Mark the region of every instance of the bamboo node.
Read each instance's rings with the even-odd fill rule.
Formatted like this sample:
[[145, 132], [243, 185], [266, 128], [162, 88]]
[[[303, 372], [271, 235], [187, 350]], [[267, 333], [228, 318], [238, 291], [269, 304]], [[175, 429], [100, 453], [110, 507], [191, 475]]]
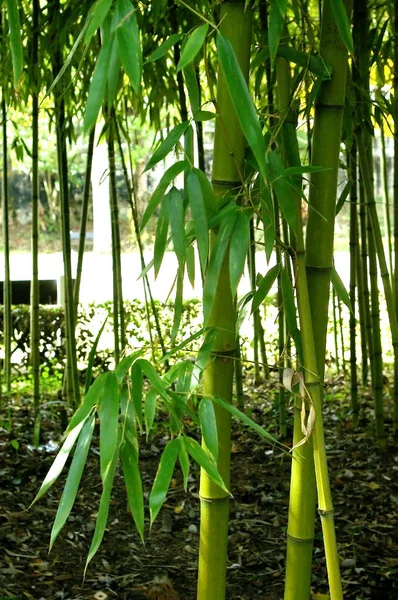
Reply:
[[304, 545], [307, 544], [313, 544], [314, 538], [315, 537], [307, 538], [298, 538], [288, 533], [287, 534], [287, 539], [292, 541], [295, 543]]
[[201, 502], [209, 504], [220, 503], [227, 501], [229, 501], [230, 497], [229, 495], [221, 496], [223, 497], [211, 498], [206, 497], [202, 496], [199, 492], [199, 496], [200, 502]]
[[330, 515], [334, 515], [334, 511], [335, 512], [333, 508], [328, 510], [324, 509], [322, 509], [318, 508], [318, 512], [321, 518], [326, 517]]

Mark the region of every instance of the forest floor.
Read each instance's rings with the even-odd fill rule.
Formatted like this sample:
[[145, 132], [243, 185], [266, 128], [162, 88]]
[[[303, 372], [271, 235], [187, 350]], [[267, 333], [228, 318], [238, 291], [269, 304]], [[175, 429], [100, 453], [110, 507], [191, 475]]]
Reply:
[[[62, 490], [62, 477], [39, 502], [26, 512], [54, 458], [48, 444], [35, 451], [30, 445], [32, 426], [30, 399], [12, 397], [11, 414], [15, 424], [12, 436], [0, 428], [0, 599], [57, 600], [194, 600], [196, 589], [199, 518], [198, 471], [191, 472], [188, 494], [183, 491], [181, 472], [176, 470], [166, 502], [143, 546], [140, 541], [127, 508], [125, 489], [121, 474], [117, 472], [106, 533], [100, 549], [90, 564], [83, 581], [84, 565], [94, 528], [101, 486], [98, 470], [98, 452], [95, 447], [91, 450], [79, 494], [71, 516], [49, 555], [48, 549], [51, 527]], [[343, 380], [327, 384], [324, 411], [329, 462], [345, 600], [398, 600], [398, 444], [390, 441], [383, 451], [374, 443], [371, 398], [363, 394], [360, 422], [355, 429], [352, 424]], [[267, 445], [252, 431], [234, 421], [232, 455], [232, 488], [227, 575], [227, 599], [232, 600], [282, 600], [283, 593], [290, 465], [289, 455]], [[248, 410], [256, 421], [267, 426], [275, 420], [276, 412], [272, 399], [276, 383], [250, 387]], [[166, 438], [159, 424], [158, 430], [146, 445], [143, 439], [140, 455], [144, 489], [149, 492]], [[319, 522], [317, 518], [312, 579], [313, 599], [324, 600], [328, 599], [324, 552]], [[43, 442], [60, 441], [59, 414], [43, 420]], [[391, 423], [387, 423], [387, 433], [391, 435]]]

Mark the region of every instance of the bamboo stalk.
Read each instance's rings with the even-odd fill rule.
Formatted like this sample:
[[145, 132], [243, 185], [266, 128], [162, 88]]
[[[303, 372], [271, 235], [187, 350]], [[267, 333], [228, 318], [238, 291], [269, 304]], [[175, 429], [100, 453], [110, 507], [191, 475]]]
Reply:
[[[229, 496], [220, 488], [214, 484], [202, 468], [200, 482], [201, 516], [198, 583], [198, 600], [223, 600], [225, 596], [228, 530]], [[213, 348], [214, 354], [204, 373], [203, 393], [208, 397], [219, 396], [229, 403], [232, 399], [232, 384], [236, 337], [235, 330], [236, 310], [230, 287], [229, 274], [229, 252], [227, 251], [219, 279], [216, 296], [209, 320], [208, 325], [217, 328], [217, 335]], [[223, 71], [219, 69], [217, 93], [217, 114], [215, 134], [213, 172], [213, 187], [216, 198], [221, 200], [241, 183], [245, 150], [245, 140], [228, 92]], [[245, 7], [245, 1], [225, 2], [221, 3], [220, 28], [222, 33], [230, 42], [235, 52], [245, 78], [248, 79], [251, 36], [251, 10]], [[230, 482], [230, 449], [231, 421], [230, 414], [215, 405], [219, 445], [218, 468], [227, 488]]]
[[11, 304], [12, 300], [11, 291], [10, 264], [10, 247], [9, 224], [9, 202], [8, 179], [8, 154], [7, 131], [7, 112], [4, 87], [2, 87], [1, 112], [2, 110], [2, 138], [3, 156], [2, 175], [3, 229], [4, 259], [4, 276], [3, 299], [4, 311], [3, 315], [4, 325], [4, 380], [6, 391], [10, 393], [11, 387], [11, 351], [12, 319]]
[[354, 141], [348, 153], [348, 162], [349, 176], [351, 184], [350, 195], [350, 276], [349, 294], [352, 310], [350, 314], [350, 320], [349, 324], [350, 332], [350, 380], [351, 402], [355, 422], [359, 413], [358, 390], [357, 367], [356, 338], [356, 289], [357, 273], [358, 251], [358, 227], [357, 204], [357, 184], [356, 145]]

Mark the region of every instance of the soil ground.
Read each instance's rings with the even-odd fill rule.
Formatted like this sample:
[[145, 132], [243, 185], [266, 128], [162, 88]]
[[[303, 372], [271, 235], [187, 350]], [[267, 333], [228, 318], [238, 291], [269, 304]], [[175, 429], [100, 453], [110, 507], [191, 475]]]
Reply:
[[[143, 546], [139, 539], [128, 511], [123, 480], [119, 471], [116, 475], [107, 529], [102, 545], [83, 576], [85, 561], [93, 533], [101, 486], [98, 470], [98, 438], [91, 450], [79, 494], [71, 515], [49, 555], [48, 548], [51, 528], [64, 479], [60, 479], [40, 501], [27, 511], [55, 455], [46, 445], [35, 451], [30, 444], [32, 425], [30, 398], [13, 397], [10, 404], [14, 427], [13, 433], [0, 429], [0, 541], [0, 598], [67, 600], [195, 600], [199, 520], [198, 470], [191, 471], [188, 494], [183, 491], [181, 472], [176, 470], [166, 502]], [[345, 600], [398, 600], [398, 444], [390, 441], [384, 450], [376, 445], [372, 434], [373, 418], [370, 398], [363, 395], [360, 421], [355, 429], [352, 424], [343, 384], [328, 384], [324, 410], [329, 463]], [[254, 432], [235, 422], [233, 427], [232, 482], [227, 579], [227, 599], [232, 600], [279, 600], [283, 597], [290, 463], [290, 457], [264, 443]], [[248, 409], [255, 420], [267, 427], [275, 421], [276, 413], [271, 390], [277, 383], [254, 386], [247, 381]], [[148, 495], [166, 437], [159, 423], [157, 431], [147, 444], [142, 439], [141, 464], [144, 487]], [[316, 524], [312, 584], [313, 599], [328, 599], [324, 552], [319, 522]], [[59, 441], [61, 430], [61, 416], [55, 413], [44, 418], [42, 425], [43, 442]], [[18, 439], [18, 451], [10, 444], [13, 439]], [[391, 423], [387, 422], [387, 433], [391, 435]]]

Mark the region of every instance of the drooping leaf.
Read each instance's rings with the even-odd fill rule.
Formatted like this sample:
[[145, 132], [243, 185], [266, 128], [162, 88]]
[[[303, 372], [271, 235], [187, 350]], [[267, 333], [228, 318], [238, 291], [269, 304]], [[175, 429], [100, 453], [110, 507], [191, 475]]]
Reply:
[[269, 261], [273, 250], [275, 238], [275, 225], [274, 204], [272, 199], [269, 185], [260, 178], [260, 185], [261, 219], [263, 223], [265, 252], [267, 261]]
[[192, 112], [195, 115], [200, 109], [200, 95], [197, 77], [194, 66], [192, 64], [188, 64], [183, 70], [184, 78], [187, 89]]
[[156, 408], [157, 393], [152, 387], [146, 394], [144, 413], [146, 432], [147, 438], [151, 431], [153, 426]]
[[180, 268], [185, 262], [185, 238], [184, 215], [184, 205], [182, 195], [174, 185], [165, 198], [165, 203], [166, 201], [170, 221], [171, 235], [174, 251], [178, 260]]
[[164, 356], [163, 356], [161, 360], [163, 362], [178, 351], [184, 348], [193, 341], [194, 341], [203, 335], [204, 329], [200, 329], [200, 330], [185, 339], [171, 350]]
[[166, 388], [161, 378], [160, 378], [152, 364], [146, 359], [139, 359], [137, 362], [157, 393], [163, 397], [165, 396]]
[[99, 398], [99, 406], [98, 411], [100, 422], [100, 468], [102, 481], [104, 481], [108, 471], [113, 461], [117, 450], [118, 432], [119, 402], [119, 385], [116, 377], [113, 372], [107, 372], [105, 376]]
[[179, 33], [175, 33], [170, 36], [165, 40], [164, 40], [160, 46], [153, 51], [145, 62], [148, 63], [155, 61], [167, 54], [168, 51], [184, 37], [184, 34]]
[[73, 415], [69, 423], [66, 432], [66, 436], [80, 423], [85, 420], [97, 402], [98, 401], [106, 374], [106, 372], [97, 377], [89, 389], [80, 405], [76, 411]]
[[338, 199], [336, 207], [336, 216], [338, 215], [345, 203], [349, 194], [351, 189], [351, 185], [352, 185], [350, 181], [347, 181]]
[[216, 419], [213, 403], [209, 398], [202, 398], [198, 407], [199, 418], [203, 439], [207, 448], [212, 456], [215, 462], [217, 462], [218, 456], [218, 437]]
[[331, 66], [325, 65], [325, 62], [315, 55], [299, 51], [290, 46], [284, 45], [279, 45], [277, 52], [277, 56], [284, 58], [288, 61], [296, 64], [308, 70], [322, 80], [326, 79], [330, 79], [332, 70]]
[[169, 153], [176, 145], [179, 141], [182, 136], [185, 132], [189, 125], [189, 121], [185, 121], [180, 123], [171, 130], [166, 138], [160, 145], [154, 153], [150, 159], [144, 171], [144, 173], [155, 166], [157, 163], [164, 159]]
[[123, 442], [127, 440], [138, 450], [138, 444], [136, 424], [136, 418], [135, 409], [128, 384], [126, 382], [122, 384], [120, 391], [120, 405], [122, 441]]
[[189, 457], [185, 446], [185, 442], [183, 437], [181, 437], [180, 442], [179, 454], [178, 456], [181, 468], [183, 475], [183, 483], [185, 492], [187, 492], [189, 474], [190, 470]]
[[109, 67], [107, 85], [107, 96], [108, 106], [110, 109], [114, 105], [119, 87], [120, 69], [121, 64], [119, 55], [117, 39], [113, 36], [111, 53]]
[[143, 541], [144, 536], [144, 503], [141, 477], [138, 462], [138, 454], [136, 449], [132, 444], [127, 441], [121, 447], [120, 455], [123, 471], [127, 494], [129, 506], [132, 515], [138, 532]]
[[206, 331], [206, 335], [197, 355], [192, 375], [191, 384], [191, 392], [197, 387], [199, 383], [204, 370], [209, 362], [217, 334], [216, 328], [211, 328]]
[[176, 337], [177, 337], [180, 327], [183, 305], [183, 289], [185, 266], [184, 262], [179, 265], [177, 276], [177, 280], [176, 293], [174, 301], [174, 313], [172, 330], [171, 335], [171, 344], [174, 345]]
[[50, 550], [63, 526], [68, 518], [74, 503], [76, 497], [82, 474], [85, 465], [93, 433], [95, 420], [93, 413], [85, 422], [80, 434], [79, 438], [70, 468], [68, 474], [63, 492], [58, 507], [54, 523], [52, 528], [50, 542]]
[[87, 101], [84, 119], [84, 132], [88, 133], [95, 124], [100, 109], [104, 100], [112, 48], [113, 34], [106, 40], [100, 50], [96, 63], [92, 79], [90, 85]]
[[272, 182], [272, 186], [275, 192], [280, 209], [289, 226], [294, 233], [296, 232], [297, 224], [297, 208], [293, 199], [289, 183], [282, 175], [284, 169], [281, 157], [273, 151], [270, 151], [267, 156]]
[[270, 59], [273, 66], [275, 59], [281, 38], [284, 26], [286, 9], [286, 2], [283, 0], [271, 0], [270, 11], [268, 36]]
[[204, 324], [206, 326], [210, 316], [217, 290], [218, 283], [221, 270], [230, 241], [236, 218], [236, 213], [225, 218], [221, 225], [214, 244], [211, 254], [208, 267], [206, 272], [203, 290], [203, 302]]
[[383, 41], [384, 37], [389, 21], [388, 17], [384, 23], [373, 45], [373, 49], [372, 56], [370, 63], [370, 68], [378, 60]]
[[14, 88], [18, 90], [23, 67], [23, 49], [21, 37], [21, 30], [19, 14], [19, 8], [17, 0], [6, 0], [7, 8], [7, 14], [9, 29], [9, 34], [12, 64], [14, 79]]
[[261, 128], [251, 96], [241, 69], [229, 40], [219, 33], [217, 35], [217, 49], [220, 62], [225, 76], [227, 87], [244, 135], [257, 161], [260, 172], [265, 181], [267, 180], [267, 172], [265, 160], [265, 146]]
[[204, 24], [196, 28], [189, 36], [186, 43], [183, 48], [179, 62], [177, 66], [177, 72], [185, 67], [192, 62], [200, 50], [203, 44], [207, 34], [208, 30], [208, 25]]
[[140, 427], [142, 428], [142, 415], [143, 409], [142, 405], [143, 395], [143, 374], [140, 366], [137, 362], [133, 364], [131, 371], [131, 392], [132, 400], [136, 416]]
[[347, 49], [351, 54], [355, 54], [354, 46], [351, 33], [350, 25], [346, 9], [344, 5], [343, 0], [333, 0], [330, 4], [335, 22], [341, 39]]
[[277, 264], [269, 270], [265, 276], [261, 280], [260, 284], [253, 297], [252, 306], [252, 313], [256, 311], [260, 306], [269, 292], [274, 282], [280, 271], [280, 266], [281, 265]]
[[85, 419], [80, 421], [69, 433], [47, 474], [37, 494], [32, 503], [34, 503], [46, 493], [46, 492], [53, 484], [59, 476], [63, 469], [70, 453], [83, 427], [85, 421], [89, 415], [87, 415]]
[[334, 267], [333, 266], [331, 274], [331, 282], [335, 290], [337, 295], [340, 299], [347, 307], [352, 314], [353, 311], [351, 302], [350, 297], [346, 289], [342, 280]]
[[86, 562], [84, 573], [86, 572], [89, 563], [97, 552], [103, 538], [107, 522], [110, 500], [110, 496], [112, 488], [116, 466], [118, 459], [118, 452], [116, 452], [110, 465], [107, 471], [103, 485], [99, 508], [97, 516], [95, 529], [93, 537]]
[[188, 197], [191, 210], [197, 243], [201, 267], [202, 273], [203, 275], [205, 273], [207, 264], [209, 249], [209, 229], [206, 211], [206, 206], [204, 200], [201, 186], [196, 171], [191, 171], [187, 177], [187, 183]]
[[152, 525], [161, 507], [165, 500], [172, 476], [180, 447], [180, 440], [176, 438], [168, 442], [161, 457], [153, 486], [151, 491], [149, 500], [150, 512], [150, 521]]
[[161, 201], [165, 193], [167, 188], [174, 179], [185, 169], [189, 167], [189, 163], [186, 161], [178, 161], [166, 170], [159, 183], [154, 191], [142, 218], [141, 227], [142, 231], [147, 223]]
[[[206, 212], [209, 219], [217, 213], [217, 202], [211, 185], [206, 175], [202, 170], [198, 169], [193, 169], [199, 181], [201, 187], [203, 199], [206, 207]], [[212, 225], [213, 228], [216, 225]], [[209, 225], [210, 228], [210, 222]]]
[[101, 26], [108, 14], [112, 4], [112, 0], [97, 0], [92, 6], [89, 12], [87, 19], [88, 23], [85, 31], [84, 38], [84, 44], [88, 45], [91, 39], [94, 34]]
[[283, 268], [281, 271], [281, 283], [283, 302], [288, 329], [295, 343], [296, 348], [301, 364], [303, 361], [302, 344], [300, 331], [297, 326], [297, 321], [296, 308], [294, 300], [294, 293], [292, 284], [287, 269]]
[[199, 445], [197, 441], [190, 437], [184, 436], [184, 440], [186, 448], [188, 452], [191, 456], [206, 472], [212, 481], [227, 493], [230, 494], [220, 474], [219, 473], [216, 465], [204, 449]]
[[98, 345], [101, 336], [105, 327], [108, 317], [107, 315], [101, 327], [98, 332], [91, 349], [89, 355], [88, 360], [88, 364], [85, 379], [85, 393], [86, 395], [91, 384], [92, 374], [93, 365]]
[[232, 296], [235, 297], [240, 279], [243, 273], [249, 246], [250, 230], [250, 222], [246, 213], [241, 211], [237, 213], [236, 219], [231, 237], [229, 259], [230, 283]]
[[119, 383], [123, 381], [127, 373], [136, 359], [142, 354], [142, 350], [140, 349], [124, 357], [118, 364], [114, 370], [114, 373], [117, 378]]
[[301, 175], [305, 173], [311, 173], [324, 171], [330, 168], [325, 167], [310, 165], [302, 165], [300, 166], [293, 166], [285, 168], [281, 173], [281, 176], [284, 177], [292, 175]]
[[195, 286], [195, 250], [194, 248], [191, 244], [190, 246], [186, 247], [186, 267], [188, 278], [193, 289]]
[[134, 91], [139, 94], [141, 81], [142, 59], [140, 36], [137, 20], [136, 11], [129, 0], [117, 0], [121, 21], [118, 26], [116, 31], [120, 60], [129, 78]]
[[169, 216], [167, 194], [162, 204], [157, 221], [156, 235], [155, 239], [154, 250], [154, 264], [155, 278], [157, 277], [161, 266], [166, 248], [168, 235], [169, 225]]
[[216, 118], [216, 113], [210, 111], [204, 110], [200, 110], [194, 113], [194, 120], [198, 122], [211, 120], [215, 118]]

